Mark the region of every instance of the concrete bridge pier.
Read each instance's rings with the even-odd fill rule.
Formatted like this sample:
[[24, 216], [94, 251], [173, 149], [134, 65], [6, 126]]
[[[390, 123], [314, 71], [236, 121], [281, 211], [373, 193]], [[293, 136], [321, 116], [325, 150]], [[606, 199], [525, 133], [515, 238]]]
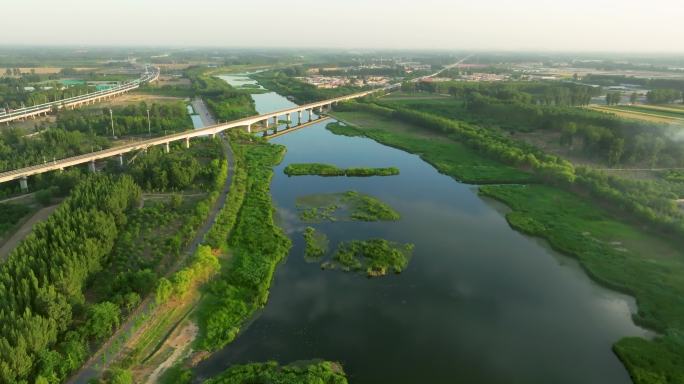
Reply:
[[[250, 133], [251, 133], [251, 124], [248, 124], [247, 127], [247, 132]], [[266, 120], [266, 127], [268, 127], [268, 120]]]
[[123, 154], [119, 154], [118, 158], [119, 166], [122, 167], [123, 167], [124, 163]]
[[302, 111], [300, 111], [302, 110], [298, 111], [298, 125], [301, 125], [302, 123]]
[[96, 173], [96, 167], [95, 160], [91, 160], [89, 163], [89, 171], [94, 173], [95, 171]]
[[22, 192], [28, 192], [28, 188], [27, 177], [23, 177], [19, 180], [20, 182], [20, 188]]
[[185, 145], [186, 149], [190, 148], [190, 140], [191, 139], [187, 138], [185, 140]]
[[286, 127], [289, 128], [291, 124], [291, 115], [292, 114], [288, 113], [287, 112], [286, 117], [287, 122]]
[[169, 142], [166, 142], [165, 145], [165, 151], [166, 153], [170, 153], [170, 146]]
[[267, 118], [265, 121], [265, 128], [267, 128], [268, 129], [270, 125], [270, 118]]
[[313, 121], [313, 108], [308, 110], [308, 120], [309, 122]]

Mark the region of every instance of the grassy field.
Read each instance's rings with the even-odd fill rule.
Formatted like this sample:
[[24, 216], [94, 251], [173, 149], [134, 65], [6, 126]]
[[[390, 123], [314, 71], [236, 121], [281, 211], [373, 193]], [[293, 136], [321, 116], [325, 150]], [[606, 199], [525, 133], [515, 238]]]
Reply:
[[451, 176], [460, 181], [476, 184], [521, 183], [533, 181], [532, 175], [512, 167], [507, 166], [483, 156], [462, 144], [437, 133], [427, 131], [419, 127], [364, 112], [334, 112], [334, 116], [353, 126], [343, 126], [333, 123], [327, 126], [334, 133], [352, 136], [366, 136], [382, 144], [401, 149], [418, 155], [425, 161], [431, 164], [442, 173]]
[[669, 116], [663, 116], [662, 114], [650, 112], [646, 112], [624, 109], [618, 106], [593, 105], [588, 108], [596, 111], [610, 113], [622, 118], [649, 122], [654, 123], [659, 123], [668, 124], [678, 122], [680, 120]]
[[527, 186], [485, 186], [480, 189], [481, 194], [501, 201], [513, 209], [506, 217], [512, 227], [525, 233], [547, 239], [553, 248], [576, 257], [590, 276], [602, 284], [636, 297], [639, 309], [633, 320], [639, 324], [659, 331], [665, 335], [653, 341], [631, 338], [621, 340], [615, 346], [615, 351], [627, 367], [636, 383], [684, 383], [684, 340], [681, 335], [684, 330], [684, 261], [681, 250], [675, 245], [654, 235], [645, 233], [638, 228], [622, 223], [595, 205], [567, 192], [547, 186], [531, 185]]
[[[657, 339], [625, 338], [614, 345], [614, 351], [624, 363], [636, 384], [684, 383], [684, 257], [681, 246], [654, 233], [646, 233], [642, 228], [624, 223], [587, 198], [553, 187], [526, 183], [522, 178], [519, 185], [490, 185], [480, 187], [481, 194], [500, 200], [513, 209], [506, 217], [512, 227], [525, 233], [547, 239], [553, 248], [575, 257], [591, 277], [606, 286], [629, 294], [637, 298], [638, 312], [634, 317], [635, 322], [662, 333]], [[481, 156], [448, 138], [436, 137], [434, 133], [424, 131], [419, 127], [411, 126], [366, 113], [354, 112], [335, 112], [336, 116], [356, 126], [332, 124], [328, 128], [335, 133], [351, 136], [366, 136], [383, 143], [417, 153], [444, 173], [463, 179], [464, 169], [455, 167], [481, 160]], [[497, 162], [484, 159], [488, 167], [484, 168], [488, 173], [484, 180], [492, 180], [491, 175], [504, 176], [511, 170]], [[482, 179], [477, 167], [464, 168], [468, 179]]]
[[623, 105], [612, 107], [619, 109], [629, 111], [639, 112], [651, 114], [660, 116], [680, 119], [684, 119], [684, 110], [670, 107], [666, 106], [654, 105], [645, 105]]

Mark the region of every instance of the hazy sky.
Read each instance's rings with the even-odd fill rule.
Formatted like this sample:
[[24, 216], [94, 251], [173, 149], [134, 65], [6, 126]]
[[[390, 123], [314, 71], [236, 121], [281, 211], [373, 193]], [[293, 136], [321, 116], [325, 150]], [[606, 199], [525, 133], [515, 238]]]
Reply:
[[411, 0], [184, 0], [18, 0], [5, 2], [1, 7], [0, 44], [141, 45], [256, 47], [407, 48], [444, 49], [568, 50], [597, 51], [684, 52], [684, 0]]

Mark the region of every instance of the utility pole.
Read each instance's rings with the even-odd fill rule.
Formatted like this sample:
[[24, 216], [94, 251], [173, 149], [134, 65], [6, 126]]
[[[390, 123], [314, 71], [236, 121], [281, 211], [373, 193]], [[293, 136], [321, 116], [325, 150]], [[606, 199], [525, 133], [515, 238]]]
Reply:
[[111, 108], [109, 109], [110, 115], [111, 124], [112, 134], [112, 138], [115, 138], [114, 129], [113, 112]]
[[148, 137], [151, 137], [151, 128], [150, 115], [150, 111], [148, 107], [147, 111], [148, 125]]

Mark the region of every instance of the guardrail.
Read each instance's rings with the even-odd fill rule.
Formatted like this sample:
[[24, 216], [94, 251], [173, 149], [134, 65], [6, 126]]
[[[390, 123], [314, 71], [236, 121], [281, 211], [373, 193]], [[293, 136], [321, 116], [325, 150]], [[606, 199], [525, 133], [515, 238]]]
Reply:
[[116, 156], [132, 151], [145, 149], [154, 146], [168, 144], [175, 141], [186, 140], [186, 147], [191, 138], [210, 135], [215, 135], [229, 129], [241, 127], [249, 127], [253, 124], [265, 122], [272, 118], [276, 120], [280, 116], [306, 111], [310, 113], [310, 119], [314, 109], [333, 105], [338, 102], [359, 98], [381, 91], [389, 91], [396, 88], [396, 84], [388, 87], [367, 91], [303, 105], [260, 115], [252, 116], [203, 128], [176, 133], [127, 144], [95, 152], [88, 153], [13, 170], [0, 173], [0, 183], [16, 180], [20, 180], [38, 174], [52, 171]]

